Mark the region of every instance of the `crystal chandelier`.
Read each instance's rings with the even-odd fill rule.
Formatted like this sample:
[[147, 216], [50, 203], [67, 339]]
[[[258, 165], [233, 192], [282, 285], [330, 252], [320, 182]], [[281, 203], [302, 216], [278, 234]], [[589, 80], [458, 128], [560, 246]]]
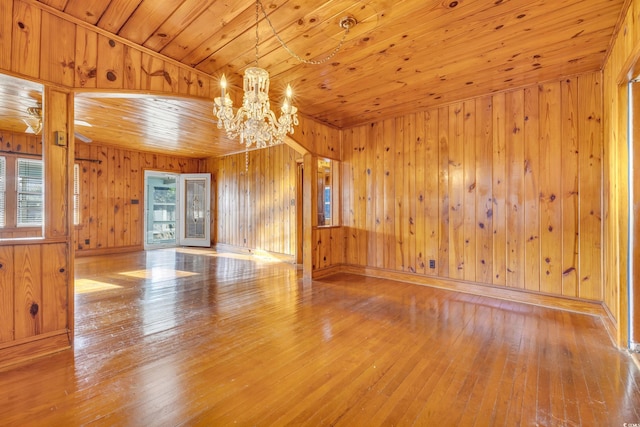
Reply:
[[224, 128], [228, 137], [233, 139], [240, 137], [240, 143], [249, 148], [252, 144], [259, 148], [283, 143], [286, 133], [294, 133], [294, 126], [298, 126], [297, 108], [291, 104], [292, 91], [291, 86], [287, 84], [286, 97], [281, 108], [281, 115], [277, 119], [270, 106], [269, 93], [269, 75], [266, 70], [258, 67], [258, 46], [259, 42], [258, 33], [259, 9], [260, 5], [259, 0], [256, 0], [256, 66], [246, 69], [243, 81], [244, 94], [242, 106], [234, 113], [232, 101], [226, 91], [226, 80], [224, 74], [221, 79], [221, 96], [214, 99], [214, 113], [218, 119], [218, 129]]
[[286, 133], [294, 133], [294, 126], [298, 125], [297, 109], [292, 103], [292, 91], [291, 86], [287, 84], [285, 98], [280, 109], [282, 114], [276, 119], [275, 113], [271, 110], [269, 96], [269, 73], [264, 69], [258, 67], [258, 46], [259, 42], [258, 31], [259, 14], [260, 8], [278, 40], [287, 51], [299, 61], [310, 64], [319, 64], [325, 62], [336, 54], [341, 47], [351, 27], [357, 23], [354, 17], [345, 17], [340, 22], [340, 27], [346, 30], [338, 46], [324, 59], [317, 61], [307, 60], [292, 52], [276, 32], [265, 11], [260, 0], [256, 0], [255, 67], [246, 68], [243, 80], [244, 93], [242, 105], [234, 114], [233, 103], [226, 91], [227, 82], [224, 74], [220, 80], [221, 96], [214, 99], [213, 111], [218, 120], [218, 129], [224, 128], [228, 137], [234, 139], [239, 137], [240, 141], [247, 149], [253, 145], [257, 148], [283, 143]]

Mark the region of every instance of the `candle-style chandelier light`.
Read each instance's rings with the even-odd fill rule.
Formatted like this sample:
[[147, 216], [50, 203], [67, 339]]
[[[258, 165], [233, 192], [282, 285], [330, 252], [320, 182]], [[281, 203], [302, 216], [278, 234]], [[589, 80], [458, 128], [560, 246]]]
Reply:
[[242, 106], [234, 112], [233, 103], [228, 94], [226, 78], [223, 74], [220, 82], [221, 90], [221, 96], [215, 98], [213, 111], [218, 120], [218, 129], [225, 129], [228, 137], [234, 139], [239, 137], [240, 141], [247, 149], [253, 145], [257, 148], [261, 148], [282, 143], [287, 133], [293, 134], [294, 126], [298, 126], [297, 108], [293, 105], [291, 85], [287, 85], [285, 97], [280, 109], [280, 115], [277, 119], [275, 114], [271, 109], [269, 97], [269, 73], [264, 69], [258, 67], [258, 53], [259, 37], [258, 26], [260, 9], [273, 31], [275, 36], [286, 50], [299, 61], [309, 64], [319, 64], [325, 62], [336, 54], [341, 47], [350, 29], [355, 25], [356, 21], [353, 17], [343, 17], [339, 24], [344, 30], [343, 36], [338, 46], [324, 59], [315, 61], [304, 59], [292, 52], [276, 32], [260, 0], [256, 0], [255, 61], [255, 66], [246, 69], [244, 74], [243, 83], [244, 93]]

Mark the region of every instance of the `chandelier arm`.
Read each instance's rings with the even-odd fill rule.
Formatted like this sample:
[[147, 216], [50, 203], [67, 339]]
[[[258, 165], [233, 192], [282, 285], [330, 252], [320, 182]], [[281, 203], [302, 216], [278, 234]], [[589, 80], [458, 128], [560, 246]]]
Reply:
[[[325, 63], [336, 55], [343, 45], [349, 32], [349, 30], [353, 23], [341, 25], [345, 30], [341, 39], [339, 43], [335, 49], [327, 56], [319, 60], [308, 60], [301, 57], [298, 54], [291, 50], [277, 32], [269, 18], [263, 4], [260, 0], [257, 0], [257, 4], [259, 4], [265, 18], [275, 36], [282, 46], [289, 54], [300, 62], [307, 64], [315, 65], [319, 65]], [[354, 21], [348, 21], [351, 22], [356, 22]]]

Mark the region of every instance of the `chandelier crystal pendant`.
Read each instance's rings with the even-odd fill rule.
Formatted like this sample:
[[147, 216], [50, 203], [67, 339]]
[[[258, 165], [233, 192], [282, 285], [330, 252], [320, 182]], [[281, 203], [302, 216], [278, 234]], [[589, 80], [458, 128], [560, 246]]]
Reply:
[[270, 83], [268, 71], [258, 67], [249, 67], [245, 72], [243, 81], [244, 93], [242, 106], [234, 113], [232, 101], [226, 91], [226, 80], [223, 74], [221, 81], [221, 96], [214, 99], [214, 113], [218, 119], [218, 129], [224, 128], [229, 138], [240, 138], [240, 143], [248, 148], [253, 145], [259, 148], [283, 143], [286, 133], [294, 133], [294, 126], [298, 126], [297, 108], [292, 105], [292, 89], [288, 84], [285, 99], [282, 105], [280, 117], [276, 119], [275, 113], [271, 109], [268, 92]]
[[226, 91], [227, 80], [223, 74], [220, 82], [221, 90], [221, 96], [214, 99], [214, 113], [218, 120], [218, 129], [224, 128], [228, 137], [234, 139], [239, 137], [241, 144], [245, 145], [247, 149], [253, 145], [258, 148], [284, 143], [285, 134], [294, 132], [294, 126], [298, 126], [297, 108], [292, 105], [292, 90], [289, 84], [286, 90], [286, 97], [281, 107], [280, 117], [276, 119], [276, 115], [271, 109], [269, 97], [269, 73], [264, 69], [258, 67], [258, 29], [260, 1], [256, 0], [256, 28], [255, 35], [256, 67], [246, 68], [243, 81], [244, 94], [242, 106], [234, 113], [233, 108], [233, 103]]
[[324, 58], [319, 60], [308, 60], [301, 57], [290, 49], [278, 34], [268, 16], [260, 0], [256, 0], [255, 51], [255, 67], [246, 68], [243, 80], [244, 93], [242, 106], [234, 113], [233, 108], [233, 103], [226, 91], [227, 83], [223, 73], [220, 83], [221, 89], [221, 96], [214, 99], [213, 111], [218, 120], [217, 125], [219, 129], [225, 129], [228, 137], [234, 139], [239, 137], [241, 144], [245, 145], [247, 149], [253, 145], [259, 148], [283, 143], [286, 133], [294, 133], [294, 127], [299, 124], [296, 107], [292, 103], [292, 91], [291, 86], [287, 84], [285, 99], [281, 107], [281, 115], [276, 119], [275, 113], [271, 110], [269, 96], [269, 73], [264, 69], [258, 67], [258, 56], [259, 36], [258, 27], [260, 9], [265, 19], [271, 28], [275, 36], [285, 50], [299, 61], [306, 64], [323, 64], [337, 54], [345, 41], [349, 31], [357, 22], [353, 16], [345, 16], [340, 20], [339, 25], [344, 31], [342, 38], [336, 48]]

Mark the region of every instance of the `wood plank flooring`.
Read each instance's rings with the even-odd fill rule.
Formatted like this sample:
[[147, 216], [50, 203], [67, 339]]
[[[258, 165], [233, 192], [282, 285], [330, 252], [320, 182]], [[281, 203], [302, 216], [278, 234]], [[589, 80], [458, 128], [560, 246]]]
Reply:
[[295, 267], [268, 259], [202, 250], [174, 249], [78, 259], [76, 269], [76, 340], [74, 349], [0, 372], [0, 426], [95, 426], [367, 425], [485, 426], [489, 425], [614, 426], [640, 422], [640, 372], [629, 355], [613, 347], [600, 318], [379, 279], [342, 274], [304, 285]]

